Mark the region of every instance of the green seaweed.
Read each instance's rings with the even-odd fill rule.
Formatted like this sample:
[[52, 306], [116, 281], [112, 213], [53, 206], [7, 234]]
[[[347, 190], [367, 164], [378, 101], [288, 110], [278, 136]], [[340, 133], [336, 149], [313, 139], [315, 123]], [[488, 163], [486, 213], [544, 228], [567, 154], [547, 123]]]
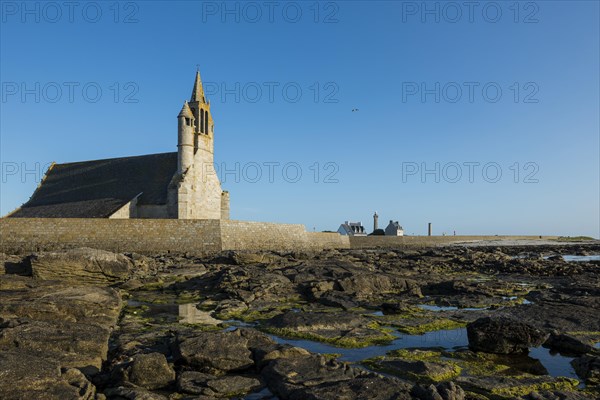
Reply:
[[576, 391], [579, 384], [579, 381], [575, 379], [562, 377], [558, 377], [555, 381], [520, 385], [509, 387], [492, 388], [490, 392], [491, 394], [511, 398], [527, 395], [534, 391], [548, 390], [549, 391], [561, 390], [566, 391]]
[[382, 328], [374, 325], [370, 325], [369, 328], [377, 332], [372, 335], [359, 337], [342, 337], [344, 336], [328, 337], [313, 333], [289, 328], [259, 327], [262, 331], [283, 337], [308, 340], [331, 344], [335, 346], [347, 348], [361, 348], [375, 345], [388, 344], [396, 338], [389, 333], [389, 329]]
[[[425, 383], [435, 383], [452, 380], [461, 375], [462, 371], [462, 367], [457, 363], [449, 360], [442, 360], [440, 352], [401, 349], [389, 352], [387, 356], [374, 357], [369, 359], [363, 360], [362, 364], [373, 370], [390, 374], [414, 381]], [[421, 374], [401, 368], [390, 367], [385, 361], [393, 361], [395, 359], [412, 363], [424, 363], [441, 365], [445, 367], [449, 367], [446, 372], [441, 372], [437, 373], [432, 371], [426, 374]]]
[[446, 330], [461, 328], [465, 327], [467, 323], [463, 321], [458, 321], [450, 319], [441, 318], [433, 321], [427, 322], [417, 325], [413, 326], [409, 325], [396, 325], [396, 328], [401, 332], [412, 335], [421, 335], [431, 331]]

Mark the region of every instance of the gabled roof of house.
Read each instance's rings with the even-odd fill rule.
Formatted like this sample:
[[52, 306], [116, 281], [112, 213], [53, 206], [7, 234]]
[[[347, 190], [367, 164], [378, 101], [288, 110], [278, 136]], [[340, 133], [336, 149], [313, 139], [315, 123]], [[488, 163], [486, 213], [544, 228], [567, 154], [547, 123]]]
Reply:
[[168, 185], [177, 169], [177, 152], [166, 153], [61, 164], [54, 164], [47, 172], [43, 180], [28, 202], [8, 216], [10, 217], [43, 218], [106, 218], [140, 194], [137, 204], [144, 205], [163, 205], [167, 203], [167, 193]]
[[403, 230], [402, 226], [400, 225], [398, 221], [393, 221], [391, 219], [387, 227], [386, 226], [386, 230], [387, 228]]
[[364, 228], [360, 222], [350, 222], [346, 221], [345, 223], [341, 224], [339, 229], [343, 229], [349, 234], [366, 234], [365, 228]]

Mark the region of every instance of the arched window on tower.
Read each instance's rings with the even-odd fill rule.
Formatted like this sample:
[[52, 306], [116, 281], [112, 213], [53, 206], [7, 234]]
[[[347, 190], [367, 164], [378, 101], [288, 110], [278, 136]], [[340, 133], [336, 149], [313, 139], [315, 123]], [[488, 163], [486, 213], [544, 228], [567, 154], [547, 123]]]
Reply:
[[208, 127], [208, 111], [205, 111], [205, 115], [204, 122], [205, 123], [204, 132], [207, 134], [209, 134]]
[[201, 109], [199, 109], [200, 117], [200, 133], [204, 133], [204, 111]]

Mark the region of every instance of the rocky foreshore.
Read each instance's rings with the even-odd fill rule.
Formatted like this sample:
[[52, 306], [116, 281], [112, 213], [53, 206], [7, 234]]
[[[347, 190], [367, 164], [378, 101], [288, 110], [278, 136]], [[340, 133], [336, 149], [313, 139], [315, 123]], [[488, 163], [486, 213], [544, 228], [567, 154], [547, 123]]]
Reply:
[[439, 248], [399, 249], [330, 250], [317, 253], [289, 252], [225, 252], [212, 256], [118, 254], [87, 248], [22, 255], [0, 255], [0, 399], [75, 399], [144, 400], [275, 399], [290, 400], [381, 399], [459, 400], [464, 399], [599, 399], [600, 391], [600, 243], [566, 245], [471, 247], [455, 246]]

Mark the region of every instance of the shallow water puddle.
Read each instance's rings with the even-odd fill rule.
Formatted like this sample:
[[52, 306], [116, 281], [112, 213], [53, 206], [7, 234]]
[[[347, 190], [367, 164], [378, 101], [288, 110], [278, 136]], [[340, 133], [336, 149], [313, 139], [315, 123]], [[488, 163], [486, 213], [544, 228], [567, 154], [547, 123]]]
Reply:
[[[281, 344], [287, 344], [305, 349], [314, 353], [329, 354], [340, 354], [339, 361], [359, 362], [368, 358], [386, 355], [389, 351], [400, 349], [415, 348], [424, 348], [452, 350], [468, 348], [468, 341], [466, 328], [455, 329], [429, 332], [422, 335], [395, 334], [398, 338], [388, 345], [371, 346], [363, 348], [342, 348], [323, 343], [300, 339], [290, 339], [269, 335], [272, 339]], [[529, 357], [539, 360], [546, 369], [549, 375], [555, 377], [561, 376], [579, 379], [570, 363], [573, 358], [563, 356], [559, 354], [552, 354], [547, 348], [540, 347], [530, 349]]]
[[[503, 296], [502, 299], [508, 301], [514, 301], [519, 299], [519, 297], [517, 296]], [[520, 299], [520, 304], [527, 305], [529, 304], [533, 304], [533, 302], [524, 298], [521, 301]]]
[[563, 255], [563, 259], [568, 262], [583, 262], [596, 261], [600, 261], [600, 255], [587, 255], [583, 256], [579, 255]]
[[538, 359], [548, 371], [548, 375], [553, 376], [560, 376], [579, 379], [574, 369], [570, 363], [574, 358], [563, 356], [557, 353], [551, 353], [549, 349], [539, 346], [541, 347], [530, 349], [529, 357]]
[[445, 311], [477, 311], [490, 309], [487, 307], [469, 307], [461, 308], [453, 306], [444, 306], [428, 305], [423, 304], [416, 306], [419, 308], [424, 310], [436, 312]]
[[243, 397], [244, 400], [260, 400], [268, 398], [272, 398], [273, 394], [272, 393], [268, 388], [264, 388], [264, 389], [258, 392], [249, 394]]
[[[562, 256], [563, 260], [569, 262], [583, 262], [596, 261], [600, 261], [600, 254], [588, 255], [560, 254], [552, 254], [550, 255], [542, 256], [541, 259], [546, 260], [550, 259], [552, 257], [558, 256]], [[514, 259], [538, 259], [539, 256], [536, 254], [530, 255], [526, 254], [518, 255], [511, 257]]]
[[418, 305], [418, 308], [429, 311], [439, 312], [440, 311], [455, 311], [459, 309], [458, 307], [452, 306], [440, 306], [432, 305], [420, 304], [422, 305]]
[[312, 352], [326, 354], [341, 354], [338, 360], [352, 362], [358, 362], [368, 358], [385, 355], [388, 351], [399, 349], [417, 347], [436, 347], [448, 350], [468, 346], [468, 341], [465, 328], [461, 329], [445, 330], [430, 332], [420, 335], [394, 334], [398, 337], [393, 342], [387, 345], [379, 345], [362, 348], [343, 348], [323, 343], [301, 339], [289, 339], [280, 337], [273, 335], [269, 335], [272, 339], [281, 344], [288, 344], [305, 349]]
[[127, 302], [127, 307], [138, 308], [140, 309], [132, 311], [133, 314], [143, 314], [154, 317], [161, 315], [166, 315], [168, 316], [177, 315], [178, 305], [171, 303], [156, 303], [134, 300], [130, 298]]
[[[412, 335], [393, 332], [397, 339], [386, 345], [378, 345], [361, 348], [344, 348], [305, 339], [290, 339], [268, 334], [276, 343], [287, 344], [305, 349], [314, 353], [329, 354], [340, 354], [338, 360], [349, 362], [359, 362], [369, 358], [385, 355], [388, 351], [411, 348], [420, 348], [443, 349], [448, 351], [468, 348], [467, 331], [465, 327], [455, 329], [434, 331], [419, 335]], [[141, 312], [148, 315], [169, 314], [177, 317], [180, 323], [197, 324], [228, 324], [227, 331], [234, 330], [240, 327], [254, 326], [256, 325], [236, 320], [228, 320], [224, 321], [213, 318], [208, 311], [197, 310], [195, 303], [181, 304], [154, 304], [134, 300], [130, 300], [126, 303], [131, 307], [143, 307], [147, 309]], [[540, 361], [550, 376], [563, 376], [577, 379], [577, 375], [570, 363], [573, 358], [563, 356], [559, 354], [552, 354], [547, 348], [539, 347], [530, 349], [529, 357]], [[431, 311], [442, 311], [458, 309], [454, 307], [449, 307], [421, 305], [420, 307]], [[600, 348], [600, 343], [596, 343], [594, 347]], [[375, 311], [374, 315], [383, 314]]]
[[257, 324], [252, 322], [245, 322], [238, 320], [226, 320], [221, 322], [230, 325], [223, 330], [228, 331], [233, 331], [239, 328], [246, 327], [256, 327]]
[[[476, 311], [489, 310], [491, 307], [467, 307], [445, 306], [441, 306], [425, 304], [421, 304], [416, 306], [423, 310], [435, 312], [452, 311]], [[506, 301], [514, 301], [520, 298], [517, 296], [503, 296], [502, 299]], [[527, 305], [532, 304], [532, 302], [524, 298], [520, 300], [520, 304]], [[374, 316], [379, 314], [373, 313]], [[383, 314], [379, 315], [383, 317]]]
[[557, 256], [562, 256], [563, 260], [567, 262], [583, 262], [596, 261], [600, 261], [600, 255], [582, 255], [566, 254], [560, 255], [562, 254], [554, 254], [541, 257], [545, 260], [551, 259], [549, 258]]

